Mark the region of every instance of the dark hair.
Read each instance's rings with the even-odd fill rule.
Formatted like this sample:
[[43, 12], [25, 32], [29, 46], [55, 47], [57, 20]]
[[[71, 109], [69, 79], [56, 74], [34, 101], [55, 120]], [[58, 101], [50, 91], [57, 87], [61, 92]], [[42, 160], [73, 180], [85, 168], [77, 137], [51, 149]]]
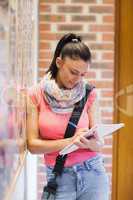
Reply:
[[79, 59], [79, 58], [85, 61], [85, 62], [90, 61], [91, 61], [91, 54], [89, 48], [81, 41], [81, 37], [76, 35], [77, 34], [70, 33], [65, 35], [60, 39], [60, 40], [57, 45], [55, 51], [53, 59], [48, 70], [48, 72], [51, 72], [52, 78], [56, 78], [57, 73], [58, 71], [58, 69], [56, 65], [56, 58], [60, 56], [62, 59], [66, 57], [68, 57], [74, 59]]

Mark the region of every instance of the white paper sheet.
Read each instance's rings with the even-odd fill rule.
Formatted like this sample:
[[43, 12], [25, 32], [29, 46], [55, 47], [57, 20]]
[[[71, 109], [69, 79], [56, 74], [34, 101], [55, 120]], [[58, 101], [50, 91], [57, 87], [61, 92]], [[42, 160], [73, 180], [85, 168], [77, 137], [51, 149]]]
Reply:
[[[85, 134], [84, 136], [87, 137], [94, 134], [93, 133], [95, 130], [98, 133], [99, 137], [104, 137], [109, 135], [113, 133], [119, 129], [123, 127], [124, 127], [124, 123], [121, 123], [117, 124], [98, 124], [93, 127], [86, 133]], [[78, 149], [78, 148], [79, 147], [74, 144], [69, 144], [71, 145], [68, 145], [58, 153], [61, 155], [64, 155], [72, 152]]]

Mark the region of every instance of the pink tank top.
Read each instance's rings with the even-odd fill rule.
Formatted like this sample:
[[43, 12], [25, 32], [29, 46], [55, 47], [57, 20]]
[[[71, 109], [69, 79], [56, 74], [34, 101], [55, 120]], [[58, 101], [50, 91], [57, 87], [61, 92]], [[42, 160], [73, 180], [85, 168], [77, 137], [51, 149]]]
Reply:
[[[71, 113], [60, 114], [56, 113], [53, 112], [50, 107], [44, 99], [43, 94], [43, 92], [39, 85], [38, 86], [30, 88], [28, 92], [33, 102], [37, 107], [39, 114], [39, 132], [42, 139], [56, 140], [57, 139], [63, 139], [68, 122], [71, 115]], [[79, 149], [69, 154], [65, 163], [65, 166], [71, 166], [77, 163], [80, 163], [96, 155], [97, 153], [88, 149]], [[93, 89], [90, 94], [88, 98], [77, 126], [77, 128], [84, 128], [89, 127], [89, 121], [87, 112], [91, 106], [95, 99], [96, 95], [95, 89]], [[51, 153], [44, 154], [44, 156], [45, 164], [49, 166], [54, 166], [56, 158], [58, 154], [58, 152], [53, 152]]]

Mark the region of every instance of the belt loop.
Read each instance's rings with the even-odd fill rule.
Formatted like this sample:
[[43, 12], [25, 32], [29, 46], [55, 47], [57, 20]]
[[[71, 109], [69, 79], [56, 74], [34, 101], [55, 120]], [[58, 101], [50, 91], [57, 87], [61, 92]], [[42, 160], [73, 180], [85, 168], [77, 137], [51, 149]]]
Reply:
[[89, 161], [84, 161], [84, 165], [87, 170], [90, 170], [91, 168], [90, 163], [89, 165]]

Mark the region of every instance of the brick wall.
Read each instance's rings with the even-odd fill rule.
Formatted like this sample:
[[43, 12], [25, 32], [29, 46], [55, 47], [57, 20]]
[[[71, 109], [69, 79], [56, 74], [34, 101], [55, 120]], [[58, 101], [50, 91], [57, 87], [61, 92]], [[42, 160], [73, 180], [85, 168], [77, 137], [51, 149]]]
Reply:
[[[46, 69], [49, 65], [57, 42], [60, 37], [64, 34], [68, 32], [72, 32], [80, 34], [83, 38], [84, 42], [90, 47], [93, 57], [93, 62], [89, 70], [88, 74], [86, 78], [92, 83], [96, 85], [99, 100], [100, 108], [101, 119], [102, 123], [111, 123], [113, 118], [113, 87], [114, 59], [113, 61], [114, 53], [114, 0], [40, 0], [39, 10], [39, 33], [40, 37], [39, 44], [39, 79], [43, 76]], [[103, 150], [105, 157], [106, 168], [111, 180], [112, 160], [112, 137], [105, 138], [105, 146]], [[40, 197], [41, 188], [43, 184], [44, 178], [42, 178], [42, 174], [44, 174], [44, 168], [42, 163], [42, 159], [43, 158], [39, 157], [38, 174], [38, 194]]]

